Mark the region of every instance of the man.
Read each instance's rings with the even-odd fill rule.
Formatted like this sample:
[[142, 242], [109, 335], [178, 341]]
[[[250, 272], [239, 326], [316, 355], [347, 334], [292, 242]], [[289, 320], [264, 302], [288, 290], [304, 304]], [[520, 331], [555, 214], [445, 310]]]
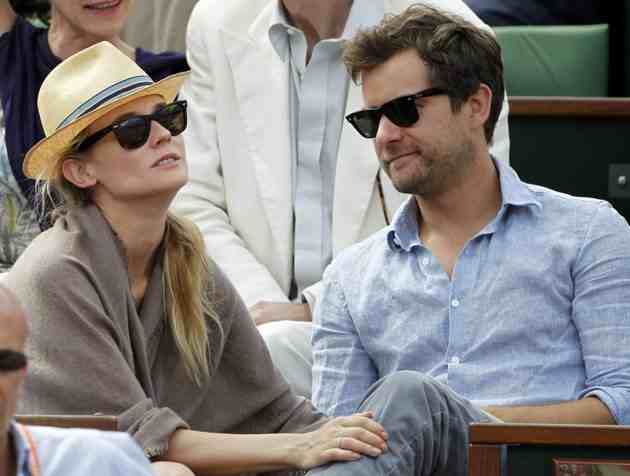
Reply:
[[28, 330], [23, 310], [14, 295], [0, 284], [0, 476], [37, 476], [42, 473], [50, 476], [93, 475], [129, 475], [148, 476], [154, 474], [148, 461], [129, 435], [115, 432], [107, 433], [94, 430], [70, 430], [42, 427], [29, 427], [17, 424], [12, 420], [26, 372], [27, 360], [24, 351]]
[[198, 0], [135, 0], [133, 8], [123, 30], [121, 37], [128, 44], [154, 52], [169, 51], [184, 52], [186, 31], [188, 20], [192, 10]]
[[[182, 91], [189, 101], [190, 124], [185, 136], [191, 179], [176, 199], [175, 209], [197, 222], [205, 238], [208, 253], [226, 273], [243, 298], [257, 324], [291, 320], [260, 328], [281, 371], [299, 394], [309, 396], [311, 381], [311, 315], [316, 303], [323, 271], [337, 252], [386, 225], [403, 198], [380, 171], [371, 147], [344, 124], [343, 116], [361, 106], [360, 88], [351, 83], [341, 60], [342, 45], [360, 28], [377, 24], [385, 15], [402, 11], [412, 0], [201, 0], [193, 13], [189, 24], [187, 53], [192, 72], [190, 83]], [[431, 0], [434, 5], [462, 15], [480, 26], [484, 26], [461, 0]], [[509, 148], [506, 104], [494, 150], [497, 156], [507, 161]]]
[[[500, 49], [492, 37], [462, 20], [419, 6], [359, 35], [343, 54], [350, 72], [362, 85], [365, 108], [349, 117], [362, 135], [372, 137], [381, 165], [399, 191], [413, 194], [393, 217], [392, 225], [341, 254], [326, 272], [323, 294], [314, 319], [314, 402], [321, 410], [337, 415], [352, 411], [375, 381], [407, 370], [447, 392], [500, 419], [515, 422], [630, 424], [630, 320], [630, 229], [622, 217], [605, 201], [573, 197], [522, 182], [508, 165], [491, 157], [488, 148], [504, 93]], [[459, 409], [459, 402], [445, 407]]]

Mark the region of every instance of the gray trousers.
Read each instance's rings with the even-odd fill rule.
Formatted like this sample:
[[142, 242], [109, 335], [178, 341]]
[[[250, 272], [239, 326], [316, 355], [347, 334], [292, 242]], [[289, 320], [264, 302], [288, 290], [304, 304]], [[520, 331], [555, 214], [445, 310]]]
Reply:
[[[357, 461], [336, 463], [314, 469], [305, 474], [311, 476], [334, 476], [362, 474], [395, 476], [402, 475], [462, 476], [467, 475], [468, 441], [468, 423], [475, 421], [489, 421], [493, 418], [454, 392], [448, 387], [421, 373], [412, 371], [401, 371], [383, 378], [372, 385], [357, 411], [374, 410], [376, 420], [384, 426], [389, 435], [388, 451], [377, 458], [365, 456]], [[310, 323], [284, 321], [271, 323], [258, 327], [269, 349], [274, 363], [297, 394], [310, 398], [312, 357], [310, 339], [312, 327]]]
[[413, 371], [399, 371], [380, 380], [371, 387], [357, 411], [373, 410], [376, 420], [383, 425], [389, 436], [387, 451], [377, 458], [365, 456], [356, 461], [335, 463], [310, 470], [306, 475], [313, 476], [370, 475], [375, 476], [466, 476], [468, 463], [468, 423], [490, 421], [494, 419], [454, 392], [448, 387], [421, 373]]

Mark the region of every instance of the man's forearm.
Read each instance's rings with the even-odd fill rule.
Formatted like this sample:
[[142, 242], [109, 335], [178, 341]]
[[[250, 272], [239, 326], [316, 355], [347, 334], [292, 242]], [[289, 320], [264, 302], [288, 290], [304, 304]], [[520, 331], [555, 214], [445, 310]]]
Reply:
[[485, 407], [484, 410], [502, 420], [506, 422], [515, 423], [539, 423], [562, 424], [616, 424], [607, 406], [595, 397], [588, 397], [583, 399], [575, 401], [556, 404], [536, 406], [525, 406], [505, 407], [495, 406]]

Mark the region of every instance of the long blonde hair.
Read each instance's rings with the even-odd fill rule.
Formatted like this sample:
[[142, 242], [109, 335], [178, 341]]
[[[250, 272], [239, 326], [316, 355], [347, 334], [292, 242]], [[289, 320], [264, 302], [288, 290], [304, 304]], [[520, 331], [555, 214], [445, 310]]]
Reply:
[[[211, 355], [208, 324], [212, 326], [217, 334], [212, 342], [219, 344], [215, 350], [220, 354], [224, 341], [223, 329], [209, 296], [212, 291], [212, 278], [202, 236], [197, 227], [191, 221], [168, 212], [164, 240], [163, 274], [162, 279], [164, 300], [168, 322], [188, 375], [197, 385], [201, 385], [204, 379], [217, 364], [214, 360], [215, 355]], [[63, 173], [63, 163], [70, 159], [81, 160], [82, 156], [75, 151], [75, 147], [82, 139], [82, 135], [77, 138], [66, 152], [46, 170], [41, 175], [49, 179], [38, 178], [36, 186], [42, 210], [52, 210], [51, 221], [70, 209], [82, 207], [92, 202], [90, 190], [79, 188], [66, 179]]]

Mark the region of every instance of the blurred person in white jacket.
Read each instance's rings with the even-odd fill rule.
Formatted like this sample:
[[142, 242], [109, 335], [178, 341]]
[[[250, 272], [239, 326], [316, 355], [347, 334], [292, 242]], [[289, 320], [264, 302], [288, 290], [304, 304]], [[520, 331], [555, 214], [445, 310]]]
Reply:
[[[208, 254], [219, 264], [242, 296], [269, 347], [275, 363], [298, 394], [309, 397], [311, 385], [311, 315], [317, 303], [323, 271], [339, 251], [386, 226], [405, 196], [396, 191], [380, 168], [371, 143], [356, 135], [343, 116], [363, 106], [360, 86], [351, 81], [341, 59], [343, 45], [358, 29], [378, 24], [386, 14], [397, 14], [415, 2], [408, 0], [236, 0], [201, 0], [191, 15], [187, 37], [187, 57], [192, 73], [181, 93], [189, 100], [190, 123], [185, 135], [191, 180], [179, 193], [174, 202], [176, 211], [192, 219], [203, 232]], [[508, 162], [509, 146], [507, 100], [502, 110], [491, 151], [495, 157]], [[431, 0], [423, 3], [457, 14], [479, 26], [487, 28], [461, 0]]]

